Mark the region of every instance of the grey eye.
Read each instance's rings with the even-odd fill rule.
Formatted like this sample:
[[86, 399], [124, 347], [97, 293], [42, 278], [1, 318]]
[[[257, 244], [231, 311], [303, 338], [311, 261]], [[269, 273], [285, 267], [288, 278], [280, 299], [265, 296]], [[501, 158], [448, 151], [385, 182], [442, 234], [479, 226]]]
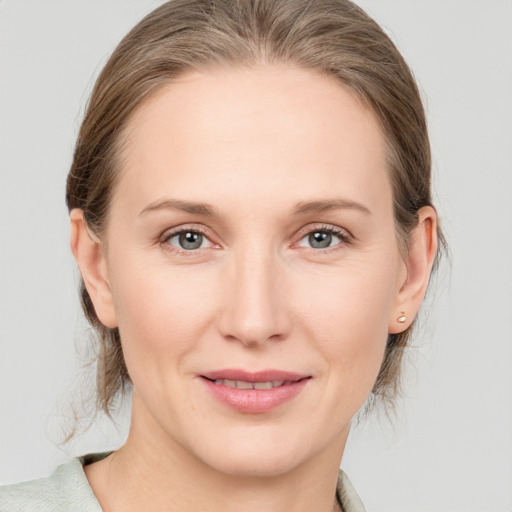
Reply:
[[299, 247], [306, 247], [314, 249], [325, 249], [348, 243], [348, 237], [340, 230], [336, 229], [336, 230], [328, 228], [323, 228], [314, 230], [305, 235], [299, 242]]
[[184, 250], [191, 251], [202, 248], [207, 240], [205, 236], [199, 232], [191, 231], [182, 231], [170, 237], [168, 240], [169, 243]]
[[333, 239], [332, 233], [324, 231], [317, 231], [309, 234], [308, 239], [309, 245], [313, 248], [319, 248], [317, 249], [327, 248], [331, 246]]
[[186, 250], [192, 250], [197, 249], [201, 247], [203, 242], [203, 235], [199, 233], [195, 232], [183, 232], [179, 234], [178, 240], [181, 247]]

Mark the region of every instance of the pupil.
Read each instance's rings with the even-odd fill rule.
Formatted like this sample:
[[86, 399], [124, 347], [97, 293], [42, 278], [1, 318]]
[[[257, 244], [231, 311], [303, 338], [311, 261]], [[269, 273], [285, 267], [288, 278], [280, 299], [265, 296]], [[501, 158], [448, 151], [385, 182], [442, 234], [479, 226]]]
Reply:
[[179, 242], [182, 248], [186, 250], [191, 250], [200, 248], [202, 244], [203, 235], [199, 233], [191, 232], [185, 232], [179, 235]]
[[309, 239], [310, 245], [314, 248], [326, 248], [330, 246], [332, 239], [332, 235], [327, 232], [315, 232], [309, 235]]

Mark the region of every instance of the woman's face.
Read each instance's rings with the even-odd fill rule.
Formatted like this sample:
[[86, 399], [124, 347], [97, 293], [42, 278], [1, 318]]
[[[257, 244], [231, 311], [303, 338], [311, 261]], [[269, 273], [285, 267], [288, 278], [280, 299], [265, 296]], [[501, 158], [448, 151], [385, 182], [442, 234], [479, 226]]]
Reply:
[[106, 233], [106, 273], [113, 300], [111, 317], [120, 330], [126, 363], [134, 386], [133, 429], [164, 447], [180, 447], [182, 454], [227, 474], [276, 475], [328, 454], [341, 454], [352, 418], [370, 393], [381, 365], [390, 325], [400, 315], [398, 295], [407, 273], [397, 243], [383, 137], [374, 116], [346, 89], [329, 78], [296, 68], [262, 66], [255, 69], [213, 71], [185, 75], [146, 101], [129, 121], [122, 172], [113, 198]]

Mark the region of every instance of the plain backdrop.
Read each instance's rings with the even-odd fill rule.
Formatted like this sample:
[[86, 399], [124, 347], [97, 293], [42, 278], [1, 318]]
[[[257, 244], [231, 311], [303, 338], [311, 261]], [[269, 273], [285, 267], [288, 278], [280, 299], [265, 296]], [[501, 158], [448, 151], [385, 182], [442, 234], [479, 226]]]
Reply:
[[[384, 26], [413, 68], [426, 103], [433, 147], [436, 200], [452, 252], [452, 271], [445, 266], [437, 280], [419, 338], [410, 353], [405, 399], [401, 402], [393, 425], [374, 414], [353, 432], [342, 464], [371, 512], [512, 512], [512, 0], [359, 0], [360, 4]], [[77, 276], [68, 245], [68, 220], [64, 202], [64, 185], [74, 142], [92, 82], [119, 39], [146, 13], [161, 2], [153, 0], [0, 0], [0, 484], [47, 475], [59, 463], [81, 453], [117, 447], [126, 434], [123, 420], [114, 428], [109, 421], [100, 421], [84, 436], [64, 447], [58, 445], [69, 422], [65, 407], [79, 390], [95, 385], [90, 377], [80, 372], [74, 349], [87, 345], [87, 333], [79, 308], [76, 291]]]

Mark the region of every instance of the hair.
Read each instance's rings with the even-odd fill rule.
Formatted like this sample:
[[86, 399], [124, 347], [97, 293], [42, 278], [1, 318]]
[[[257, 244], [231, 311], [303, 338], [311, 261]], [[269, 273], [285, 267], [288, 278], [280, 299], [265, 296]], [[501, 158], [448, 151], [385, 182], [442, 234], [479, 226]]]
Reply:
[[[124, 130], [136, 108], [151, 95], [184, 73], [222, 67], [251, 67], [263, 64], [296, 66], [336, 79], [372, 110], [379, 123], [388, 148], [388, 165], [393, 191], [395, 224], [400, 245], [406, 252], [409, 232], [418, 224], [418, 209], [431, 204], [431, 157], [425, 114], [416, 82], [407, 64], [389, 37], [363, 10], [348, 0], [170, 0], [151, 12], [128, 33], [116, 48], [97, 79], [79, 133], [67, 181], [66, 200], [68, 209], [81, 208], [90, 230], [101, 238], [107, 221], [111, 199], [122, 167], [122, 151]], [[99, 340], [97, 359], [97, 407], [110, 415], [115, 399], [131, 382], [124, 360], [118, 328], [106, 328], [98, 319], [92, 302], [82, 280], [80, 286], [82, 307]], [[400, 387], [400, 370], [404, 352], [410, 341], [412, 326], [402, 333], [389, 335], [383, 361], [371, 397], [391, 403]], [[444, 246], [444, 237], [438, 230], [439, 247]]]

